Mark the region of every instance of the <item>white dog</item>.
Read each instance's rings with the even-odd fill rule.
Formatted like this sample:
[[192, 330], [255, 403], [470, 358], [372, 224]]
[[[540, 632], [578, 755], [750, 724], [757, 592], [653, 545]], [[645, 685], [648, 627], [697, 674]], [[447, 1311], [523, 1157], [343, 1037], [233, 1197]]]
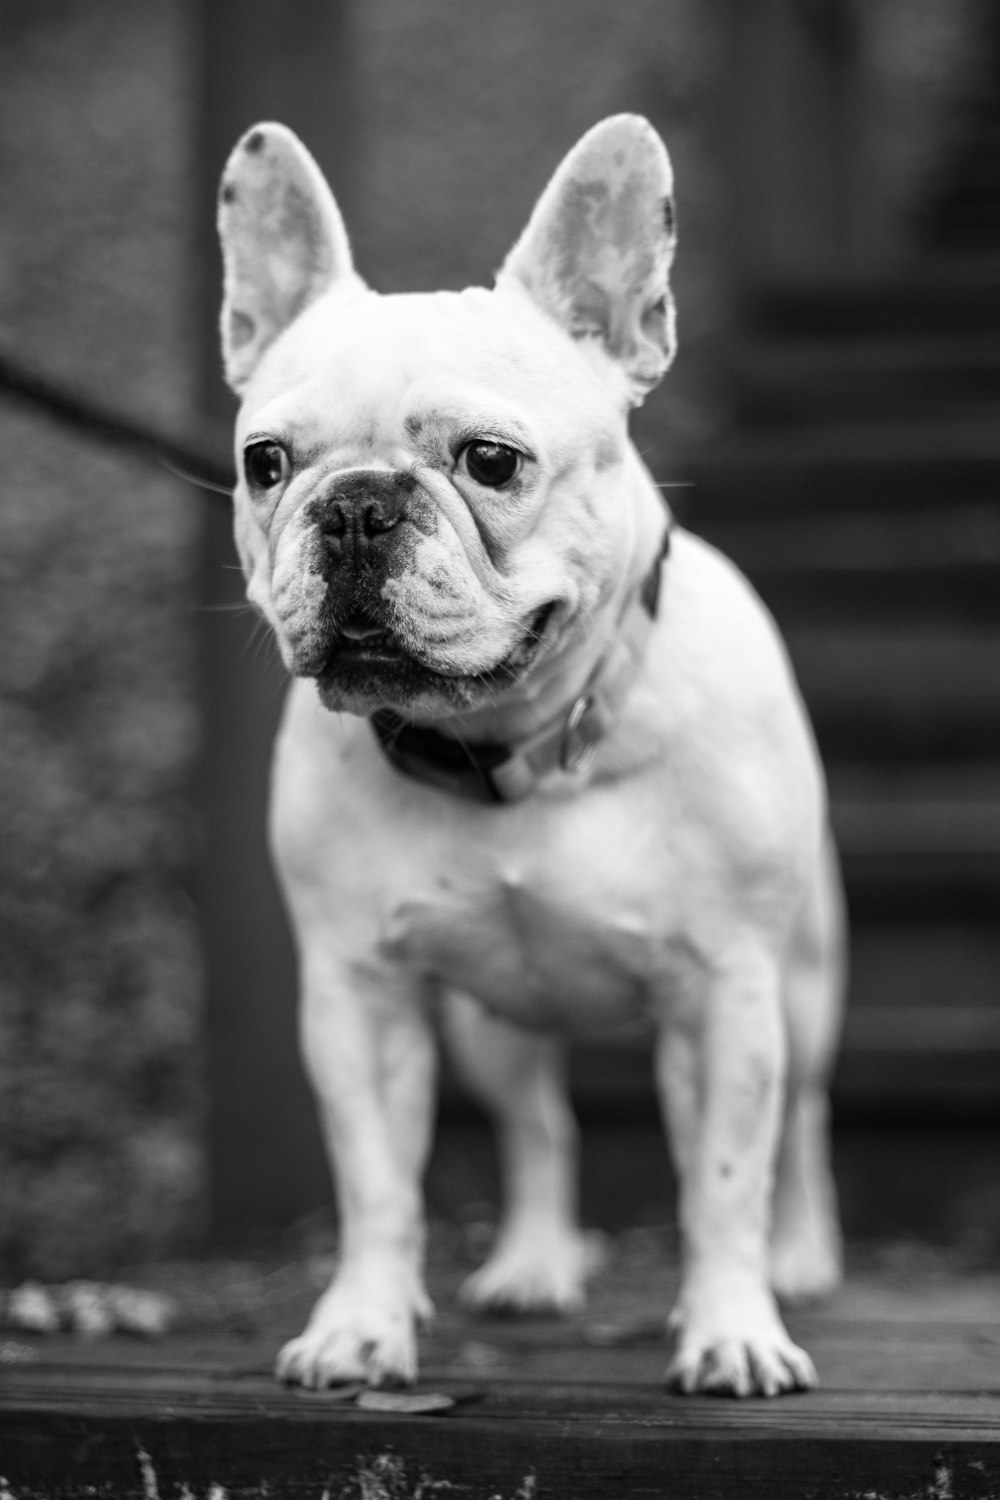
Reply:
[[507, 1204], [492, 1255], [462, 1290], [472, 1307], [571, 1309], [579, 1304], [588, 1260], [575, 1215], [575, 1126], [565, 1098], [560, 1034], [601, 1034], [642, 1016], [656, 1027], [655, 1067], [680, 1184], [681, 1277], [667, 1380], [679, 1390], [772, 1394], [814, 1383], [811, 1361], [786, 1335], [774, 1297], [824, 1292], [838, 1279], [839, 1241], [827, 1160], [824, 1086], [837, 1026], [842, 942], [839, 891], [816, 749], [772, 620], [738, 572], [712, 548], [675, 527], [627, 436], [627, 416], [670, 366], [676, 341], [668, 275], [675, 245], [669, 162], [658, 136], [642, 118], [620, 115], [594, 128], [564, 160], [491, 290], [380, 297], [355, 274], [341, 217], [317, 165], [287, 128], [264, 123], [241, 139], [226, 168], [219, 215], [226, 273], [222, 331], [227, 378], [238, 393], [236, 533], [250, 599], [269, 623], [294, 680], [276, 752], [272, 840], [301, 954], [301, 1038], [338, 1190], [340, 1265], [303, 1333], [280, 1352], [278, 1375], [311, 1387], [356, 1378], [410, 1382], [416, 1374], [416, 1325], [432, 1312], [423, 1283], [422, 1179], [433, 1111], [436, 1014], [440, 1011], [464, 1072], [499, 1124]]

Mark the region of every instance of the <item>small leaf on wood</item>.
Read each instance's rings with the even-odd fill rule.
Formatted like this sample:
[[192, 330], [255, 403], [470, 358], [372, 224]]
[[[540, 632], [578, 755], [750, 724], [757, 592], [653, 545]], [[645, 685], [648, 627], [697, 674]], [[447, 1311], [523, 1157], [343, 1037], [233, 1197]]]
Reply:
[[455, 1404], [454, 1398], [441, 1393], [428, 1392], [424, 1393], [411, 1392], [405, 1393], [376, 1390], [366, 1390], [358, 1397], [357, 1406], [364, 1410], [413, 1414], [431, 1414], [451, 1409]]
[[302, 1397], [324, 1401], [328, 1403], [347, 1403], [353, 1401], [363, 1392], [367, 1389], [363, 1383], [358, 1381], [354, 1381], [331, 1386], [314, 1389], [296, 1387], [296, 1394]]

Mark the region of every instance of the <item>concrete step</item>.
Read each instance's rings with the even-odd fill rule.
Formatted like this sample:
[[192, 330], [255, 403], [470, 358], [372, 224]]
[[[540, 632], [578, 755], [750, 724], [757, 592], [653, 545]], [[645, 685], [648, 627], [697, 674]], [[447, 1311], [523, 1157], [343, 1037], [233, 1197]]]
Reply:
[[692, 487], [670, 495], [683, 519], [699, 529], [719, 519], [883, 510], [907, 511], [995, 502], [1000, 494], [1000, 423], [958, 420], [947, 422], [905, 422], [877, 424], [805, 424], [777, 431], [745, 430], [725, 439], [691, 465]]
[[[995, 922], [1000, 913], [1000, 760], [892, 763], [871, 757], [851, 762], [832, 760], [827, 763], [831, 805], [831, 821], [841, 856], [852, 914], [859, 922]], [[995, 977], [1000, 990], [1000, 966]]]
[[939, 779], [934, 758], [953, 769], [1000, 752], [1000, 625], [974, 630], [897, 627], [785, 626], [786, 643], [825, 756], [853, 761], [868, 760], [877, 769], [887, 765], [894, 777], [902, 773], [903, 765], [927, 761], [930, 781]]
[[815, 283], [772, 291], [757, 299], [751, 322], [752, 329], [767, 336], [820, 337], [835, 341], [905, 335], [954, 335], [961, 331], [975, 336], [1000, 329], [1000, 249], [988, 247], [970, 252], [942, 250], [901, 266], [891, 281], [862, 281], [849, 286], [842, 283]]
[[730, 366], [737, 420], [753, 424], [904, 421], [920, 416], [943, 422], [973, 418], [996, 425], [1000, 417], [1000, 341], [996, 336], [943, 334], [925, 338], [917, 333], [890, 338], [761, 340], [738, 350]]
[[[786, 628], [799, 619], [814, 624], [838, 621], [914, 622], [995, 620], [1000, 614], [1000, 487], [995, 500], [899, 511], [855, 508], [836, 513], [732, 516], [706, 520], [696, 529], [741, 567]], [[687, 502], [695, 522], [699, 522], [700, 495]]]

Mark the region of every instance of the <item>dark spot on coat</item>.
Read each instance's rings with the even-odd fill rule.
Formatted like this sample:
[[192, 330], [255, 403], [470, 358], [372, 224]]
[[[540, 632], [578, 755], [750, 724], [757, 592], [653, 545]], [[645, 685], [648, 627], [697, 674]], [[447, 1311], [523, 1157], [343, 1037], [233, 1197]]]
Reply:
[[222, 202], [228, 204], [236, 201], [237, 195], [237, 191], [235, 187], [232, 183], [227, 182], [222, 185], [220, 196]]
[[668, 196], [663, 199], [662, 209], [663, 219], [665, 229], [668, 236], [672, 238], [675, 232], [676, 224], [676, 220], [674, 206], [672, 198]]
[[255, 336], [256, 328], [254, 321], [249, 315], [242, 311], [235, 309], [230, 312], [229, 325], [229, 332], [230, 344], [234, 350], [242, 347], [251, 341]]
[[265, 135], [263, 131], [259, 130], [254, 130], [247, 138], [245, 144], [245, 148], [248, 153], [255, 154], [259, 153], [263, 148], [265, 144]]
[[416, 415], [411, 414], [404, 419], [404, 429], [408, 437], [415, 440], [419, 437], [423, 429], [423, 419]]
[[733, 1173], [733, 1168], [731, 1164], [727, 1162], [720, 1163], [719, 1172], [720, 1176], [724, 1179], [728, 1179], [732, 1177]]
[[599, 435], [595, 448], [594, 459], [595, 469], [599, 472], [603, 471], [620, 462], [622, 458], [622, 449], [620, 443], [614, 436], [605, 433]]
[[574, 281], [566, 277], [562, 285], [570, 292], [573, 307], [574, 325], [572, 332], [574, 339], [595, 335], [608, 342], [612, 333], [612, 313], [611, 298], [606, 290], [590, 278], [578, 277]]

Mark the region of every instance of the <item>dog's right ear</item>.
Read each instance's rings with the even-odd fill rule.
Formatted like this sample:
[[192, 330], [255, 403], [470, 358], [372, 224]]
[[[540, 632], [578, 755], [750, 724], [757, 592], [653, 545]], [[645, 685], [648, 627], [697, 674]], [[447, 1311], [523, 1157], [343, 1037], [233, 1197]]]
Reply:
[[246, 133], [237, 144], [224, 171], [220, 192], [218, 222], [224, 262], [224, 294], [220, 329], [226, 379], [234, 391], [240, 392], [253, 373], [264, 351], [301, 311], [336, 282], [348, 278], [361, 288], [362, 284], [354, 271], [348, 239], [336, 202], [318, 165], [293, 132], [279, 123], [261, 123]]

